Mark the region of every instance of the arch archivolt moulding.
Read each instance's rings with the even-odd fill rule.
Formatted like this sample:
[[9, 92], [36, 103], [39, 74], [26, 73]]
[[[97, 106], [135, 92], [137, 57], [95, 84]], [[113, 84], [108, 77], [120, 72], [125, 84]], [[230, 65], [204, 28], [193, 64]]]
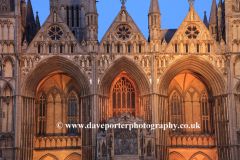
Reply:
[[118, 75], [122, 73], [122, 72], [126, 72], [128, 75], [132, 77], [132, 78], [135, 82], [139, 90], [140, 95], [143, 94], [148, 94], [150, 91], [150, 83], [151, 83], [149, 78], [142, 68], [138, 65], [140, 64], [133, 60], [131, 60], [135, 57], [131, 56], [133, 57], [120, 56], [122, 57], [117, 57], [116, 60], [110, 62], [109, 66], [102, 75], [99, 80], [99, 87], [101, 94], [108, 95], [109, 95], [109, 91], [112, 83]]
[[[70, 76], [75, 79], [78, 84], [79, 87], [81, 92], [81, 96], [88, 94], [91, 92], [91, 87], [90, 80], [85, 71], [77, 63], [72, 61], [73, 56], [52, 56], [48, 58], [46, 58], [43, 56], [41, 56], [41, 60], [39, 61], [37, 65], [33, 66], [25, 76], [23, 76], [22, 81], [23, 82], [22, 87], [22, 92], [29, 92], [31, 89], [32, 94], [34, 95], [37, 87], [38, 85], [42, 80], [44, 78], [49, 74], [56, 71], [61, 71], [68, 74]], [[29, 88], [29, 85], [31, 85], [31, 88]]]
[[217, 68], [210, 63], [208, 59], [210, 57], [204, 58], [190, 55], [188, 56], [175, 58], [174, 61], [170, 61], [170, 63], [163, 72], [159, 77], [158, 75], [158, 85], [159, 93], [163, 92], [167, 94], [167, 88], [173, 78], [179, 73], [186, 70], [191, 70], [199, 74], [209, 82], [215, 94], [219, 94], [225, 92], [225, 85], [226, 83], [224, 79], [224, 74]]

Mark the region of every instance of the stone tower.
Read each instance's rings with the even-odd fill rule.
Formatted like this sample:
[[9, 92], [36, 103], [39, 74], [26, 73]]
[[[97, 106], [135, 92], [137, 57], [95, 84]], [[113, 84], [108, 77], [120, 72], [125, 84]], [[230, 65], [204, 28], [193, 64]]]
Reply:
[[51, 11], [54, 7], [55, 8], [64, 20], [65, 22], [71, 30], [72, 32], [76, 37], [81, 44], [82, 41], [84, 37], [85, 39], [85, 29], [86, 25], [85, 20], [85, 14], [87, 13], [88, 5], [89, 7], [89, 2], [85, 0], [74, 0], [76, 1], [68, 0], [50, 0], [50, 9]]

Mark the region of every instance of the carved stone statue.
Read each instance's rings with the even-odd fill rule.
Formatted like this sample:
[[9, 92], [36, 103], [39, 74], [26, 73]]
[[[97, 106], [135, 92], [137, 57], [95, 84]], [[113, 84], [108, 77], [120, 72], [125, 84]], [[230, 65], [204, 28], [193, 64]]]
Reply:
[[122, 17], [121, 21], [124, 22], [126, 22], [126, 15], [124, 10], [122, 13]]

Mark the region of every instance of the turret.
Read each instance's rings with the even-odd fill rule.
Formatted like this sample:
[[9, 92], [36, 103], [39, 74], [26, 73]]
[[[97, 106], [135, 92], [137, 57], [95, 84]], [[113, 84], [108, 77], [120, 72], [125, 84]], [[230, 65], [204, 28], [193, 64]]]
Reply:
[[223, 16], [222, 18], [223, 15], [223, 13], [222, 10], [223, 12], [222, 6], [223, 8], [222, 1], [223, 0], [219, 0], [218, 10], [217, 10], [218, 24], [218, 40], [221, 41], [222, 35], [222, 27], [223, 19], [222, 21]]
[[96, 45], [98, 41], [98, 15], [96, 5], [96, 1], [94, 0], [89, 0], [88, 2], [88, 6], [86, 16], [85, 18], [86, 22], [85, 21], [86, 27], [86, 34], [88, 44], [92, 44], [88, 46], [88, 51], [93, 52], [95, 52], [97, 47]]
[[158, 0], [151, 0], [151, 2], [149, 12], [148, 18], [149, 20], [149, 36], [150, 40], [158, 39], [160, 35], [161, 23], [161, 16], [160, 9], [159, 5]]
[[217, 40], [218, 29], [217, 25], [218, 27], [217, 8], [216, 0], [213, 0], [212, 5], [210, 16], [209, 23], [209, 30], [212, 35], [213, 35], [216, 40]]

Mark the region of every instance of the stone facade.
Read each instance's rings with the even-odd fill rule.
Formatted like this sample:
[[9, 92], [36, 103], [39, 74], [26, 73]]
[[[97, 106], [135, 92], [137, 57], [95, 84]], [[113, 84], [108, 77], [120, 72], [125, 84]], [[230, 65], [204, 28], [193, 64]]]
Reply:
[[[0, 160], [66, 160], [81, 159], [85, 160], [106, 159], [139, 159], [178, 160], [238, 160], [240, 156], [240, 49], [239, 41], [240, 37], [240, 4], [238, 0], [220, 1], [218, 5], [213, 1], [209, 23], [205, 15], [203, 22], [194, 9], [193, 0], [189, 0], [190, 4], [189, 12], [178, 29], [161, 29], [161, 15], [158, 0], [151, 0], [149, 12], [149, 40], [145, 38], [129, 14], [125, 6], [126, 0], [121, 0], [122, 5], [118, 14], [101, 41], [98, 40], [98, 15], [95, 0], [50, 0], [50, 14], [41, 27], [38, 15], [34, 18], [30, 0], [26, 4], [25, 0], [0, 0], [0, 119]], [[201, 128], [162, 129], [127, 132], [110, 130], [104, 132], [97, 128], [89, 129], [70, 129], [58, 127], [64, 124], [104, 124], [125, 123], [126, 118], [130, 122], [153, 124], [166, 124], [170, 122], [174, 124], [200, 124]], [[114, 147], [124, 139], [126, 133], [137, 146], [136, 153], [128, 146], [121, 145], [125, 150], [115, 152]], [[121, 134], [116, 142], [110, 139], [116, 133]]]

